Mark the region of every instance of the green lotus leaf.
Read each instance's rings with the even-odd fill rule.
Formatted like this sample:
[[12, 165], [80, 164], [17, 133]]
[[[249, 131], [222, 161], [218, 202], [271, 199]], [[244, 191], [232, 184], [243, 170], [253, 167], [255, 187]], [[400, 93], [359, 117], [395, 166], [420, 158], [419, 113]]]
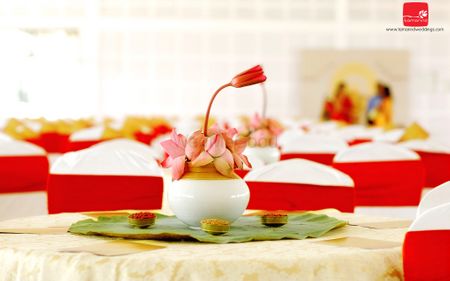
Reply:
[[69, 232], [76, 234], [89, 235], [97, 235], [111, 237], [117, 237], [129, 239], [141, 239], [164, 240], [174, 241], [181, 240], [191, 240], [209, 243], [238, 243], [252, 241], [270, 240], [291, 239], [304, 239], [309, 237], [316, 238], [321, 236], [333, 229], [346, 225], [346, 222], [326, 215], [309, 213], [293, 213], [289, 214], [289, 223], [281, 227], [268, 227], [261, 224], [260, 216], [243, 216], [232, 224], [229, 232], [223, 235], [217, 236], [206, 233], [201, 230], [193, 229], [184, 224], [175, 217], [158, 214], [156, 224], [149, 228], [136, 228], [129, 225], [126, 216], [101, 216], [97, 220], [91, 219], [82, 220], [71, 225]]

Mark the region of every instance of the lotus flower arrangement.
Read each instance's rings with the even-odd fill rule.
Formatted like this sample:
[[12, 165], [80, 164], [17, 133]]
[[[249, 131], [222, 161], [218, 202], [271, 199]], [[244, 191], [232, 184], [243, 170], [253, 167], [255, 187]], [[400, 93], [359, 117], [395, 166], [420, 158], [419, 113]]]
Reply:
[[162, 142], [161, 145], [169, 156], [162, 164], [163, 167], [171, 167], [173, 180], [177, 180], [181, 178], [185, 172], [186, 167], [203, 167], [212, 163], [216, 170], [221, 174], [228, 177], [232, 177], [233, 170], [236, 168], [242, 169], [244, 164], [251, 168], [251, 165], [246, 156], [242, 154], [247, 145], [248, 138], [243, 137], [233, 140], [233, 139], [239, 132], [234, 128], [226, 130], [222, 130], [215, 125], [209, 131], [209, 135], [205, 136], [200, 130], [195, 132], [188, 138], [173, 131], [170, 139]]
[[237, 75], [228, 83], [221, 86], [214, 94], [210, 100], [204, 121], [203, 130], [199, 130], [195, 132], [188, 138], [173, 131], [171, 135], [171, 139], [161, 142], [161, 145], [169, 157], [162, 163], [163, 167], [172, 167], [172, 178], [177, 181], [184, 175], [186, 168], [193, 167], [203, 167], [212, 164], [221, 175], [228, 177], [233, 177], [233, 172], [235, 168], [243, 169], [243, 164], [249, 167], [252, 167], [246, 156], [242, 154], [247, 145], [248, 139], [247, 137], [236, 138], [238, 131], [234, 128], [230, 128], [226, 130], [221, 129], [217, 126], [213, 126], [208, 131], [208, 123], [213, 101], [220, 91], [227, 87], [232, 87], [239, 88], [264, 82], [266, 79], [262, 67], [258, 65]]
[[257, 113], [248, 120], [244, 124], [240, 131], [241, 135], [249, 138], [249, 146], [244, 153], [250, 157], [255, 157], [260, 159], [265, 164], [270, 164], [279, 160], [280, 158], [280, 152], [277, 145], [277, 137], [282, 133], [283, 129], [282, 125], [274, 119], [268, 118], [266, 117], [267, 99], [267, 92], [264, 83], [262, 83], [261, 87], [263, 95], [263, 100], [262, 117]]
[[248, 123], [241, 131], [241, 135], [249, 138], [249, 147], [259, 147], [276, 146], [276, 140], [279, 135], [283, 132], [283, 126], [279, 122], [274, 119], [270, 118], [264, 118], [257, 113], [254, 114]]
[[208, 129], [210, 113], [214, 99], [223, 88], [232, 87], [239, 88], [260, 83], [266, 80], [263, 70], [260, 66], [256, 66], [235, 76], [230, 82], [223, 85], [214, 93], [209, 103], [204, 120], [203, 128], [186, 137], [173, 131], [169, 140], [160, 143], [169, 157], [161, 164], [165, 167], [171, 167], [173, 180], [168, 189], [168, 199], [170, 207], [178, 219], [193, 228], [199, 228], [202, 220], [210, 218], [227, 220], [231, 223], [241, 216], [249, 203], [250, 193], [245, 181], [234, 173], [234, 168], [242, 168], [244, 164], [251, 167], [247, 157], [242, 154], [247, 145], [248, 137], [238, 137], [238, 131], [234, 128], [222, 129], [215, 125]]

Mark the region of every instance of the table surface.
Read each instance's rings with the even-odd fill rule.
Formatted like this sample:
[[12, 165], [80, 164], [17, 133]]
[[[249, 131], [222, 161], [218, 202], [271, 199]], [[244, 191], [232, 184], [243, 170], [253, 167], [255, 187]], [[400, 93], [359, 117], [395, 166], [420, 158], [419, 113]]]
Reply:
[[[74, 253], [61, 252], [62, 249], [93, 245], [102, 242], [106, 238], [74, 235], [69, 233], [59, 234], [0, 234], [0, 280], [90, 280], [247, 280], [392, 280], [403, 280], [401, 246], [407, 227], [398, 225], [374, 228], [363, 224], [392, 221], [393, 225], [398, 224], [391, 219], [359, 216], [326, 209], [323, 213], [348, 221], [351, 225], [336, 229], [317, 239], [268, 241], [233, 244], [209, 244], [190, 242], [153, 242], [165, 248], [120, 256], [101, 256], [86, 252]], [[66, 227], [79, 220], [89, 218], [87, 215], [73, 213], [24, 218], [0, 222], [0, 228], [29, 228]], [[353, 245], [341, 246], [316, 242], [344, 237], [357, 237], [382, 241], [396, 242], [394, 246], [389, 246], [384, 248], [368, 249]]]

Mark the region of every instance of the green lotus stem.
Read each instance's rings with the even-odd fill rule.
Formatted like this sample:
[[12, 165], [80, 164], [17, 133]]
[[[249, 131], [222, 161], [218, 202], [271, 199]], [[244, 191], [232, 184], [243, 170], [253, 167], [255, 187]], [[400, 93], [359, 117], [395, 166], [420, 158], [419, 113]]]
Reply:
[[206, 137], [207, 135], [208, 123], [211, 109], [213, 102], [215, 98], [218, 94], [220, 91], [229, 86], [231, 86], [231, 83], [228, 83], [223, 85], [219, 88], [218, 88], [212, 97], [209, 103], [205, 118], [204, 123], [203, 129], [203, 133]]

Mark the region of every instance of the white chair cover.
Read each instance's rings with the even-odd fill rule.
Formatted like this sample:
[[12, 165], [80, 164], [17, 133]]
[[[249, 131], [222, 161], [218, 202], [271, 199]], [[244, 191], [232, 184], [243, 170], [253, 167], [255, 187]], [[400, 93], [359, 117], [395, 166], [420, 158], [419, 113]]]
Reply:
[[274, 182], [295, 183], [331, 186], [340, 186], [353, 187], [354, 185], [353, 180], [347, 175], [326, 165], [303, 159], [290, 159], [271, 164], [251, 171], [243, 178], [247, 181]]
[[117, 143], [93, 147], [75, 152], [66, 153], [55, 162], [51, 169], [50, 174], [65, 174], [88, 175], [124, 175], [147, 176], [161, 176], [161, 172], [159, 166], [153, 157], [148, 157], [151, 153], [151, 151], [143, 153], [127, 148], [122, 148], [116, 147]]
[[437, 153], [441, 153], [450, 154], [450, 146], [447, 145], [435, 140], [431, 139], [426, 139], [428, 140], [412, 140], [400, 143], [399, 142], [399, 146], [407, 148], [416, 151], [430, 152]]
[[401, 137], [404, 133], [404, 129], [391, 129], [393, 130], [386, 131], [381, 133], [373, 138], [373, 141], [379, 142], [396, 143], [400, 140]]
[[427, 210], [417, 217], [412, 224], [409, 229], [409, 231], [437, 230], [450, 230], [450, 202], [435, 207]]
[[102, 139], [102, 136], [104, 131], [104, 127], [102, 126], [96, 126], [94, 127], [88, 128], [80, 130], [71, 134], [69, 138], [69, 140], [74, 142], [81, 141], [87, 141], [98, 140]]
[[46, 155], [46, 151], [42, 148], [36, 145], [32, 144], [28, 142], [17, 140], [0, 140], [0, 156], [29, 156]]
[[342, 139], [336, 137], [316, 135], [301, 135], [287, 141], [282, 147], [282, 152], [285, 153], [336, 153], [348, 147], [348, 144]]
[[[421, 216], [423, 214], [427, 211], [435, 207], [448, 203], [450, 203], [450, 181], [447, 182], [429, 191], [422, 199], [418, 207], [417, 214], [416, 218], [417, 217]], [[450, 221], [450, 216], [449, 219]]]
[[412, 151], [405, 148], [390, 144], [384, 143], [364, 143], [352, 146], [340, 152], [335, 156], [334, 161], [336, 163], [363, 162], [393, 161], [404, 160], [416, 160], [420, 159], [419, 155]]

